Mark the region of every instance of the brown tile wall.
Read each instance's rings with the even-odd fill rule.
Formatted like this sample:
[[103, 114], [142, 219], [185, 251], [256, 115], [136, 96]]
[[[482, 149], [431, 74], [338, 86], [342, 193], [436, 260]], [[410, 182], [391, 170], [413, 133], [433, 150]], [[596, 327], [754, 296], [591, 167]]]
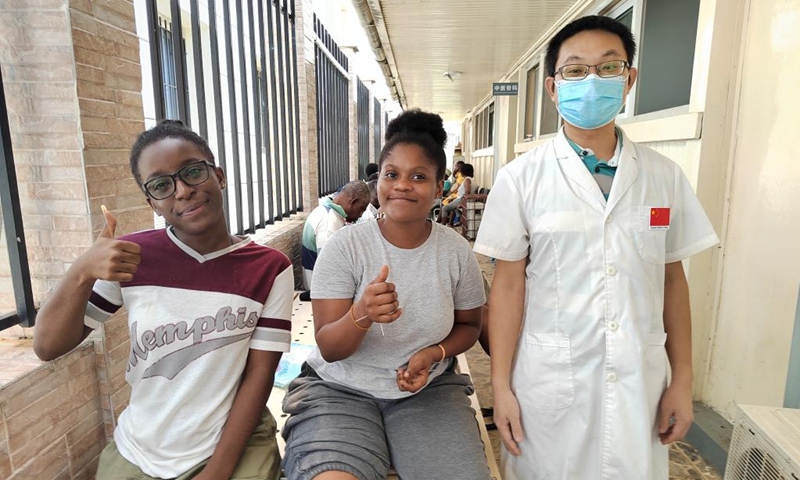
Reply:
[[313, 24], [313, 13], [308, 3], [298, 0], [295, 4], [296, 12], [296, 38], [302, 43], [297, 46], [299, 113], [299, 120], [301, 139], [301, 155], [303, 207], [303, 212], [310, 213], [318, 204], [318, 143], [316, 105], [316, 77], [314, 61]]
[[74, 351], [55, 361], [47, 363], [14, 382], [4, 386], [0, 391], [0, 477], [12, 479], [93, 478], [99, 454], [105, 443], [103, 416], [101, 411], [96, 364], [96, 354], [92, 342], [85, 342]]
[[91, 231], [95, 236], [106, 224], [99, 207], [103, 203], [118, 219], [118, 235], [153, 226], [153, 216], [142, 192], [129, 170], [129, 152], [138, 135], [145, 129], [141, 94], [142, 84], [138, 38], [136, 34], [134, 8], [131, 0], [94, 1], [82, 0], [69, 0], [69, 13], [76, 71], [76, 90], [80, 107], [80, 120], [85, 168], [85, 188], [88, 195], [88, 208]]
[[[85, 221], [86, 201], [81, 151], [79, 107], [76, 92], [76, 79], [66, 1], [13, 0], [0, 2], [0, 57], [17, 177], [35, 299], [40, 300], [91, 240], [90, 231]], [[3, 252], [0, 262], [0, 312], [15, 310], [4, 235], [0, 247]], [[20, 327], [5, 332], [6, 336], [22, 336], [26, 334]]]

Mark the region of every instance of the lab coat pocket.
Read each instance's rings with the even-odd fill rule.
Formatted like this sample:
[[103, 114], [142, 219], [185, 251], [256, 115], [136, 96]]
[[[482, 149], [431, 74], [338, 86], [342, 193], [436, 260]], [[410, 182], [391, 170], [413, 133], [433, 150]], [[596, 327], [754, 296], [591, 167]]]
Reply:
[[648, 206], [639, 206], [637, 219], [636, 232], [636, 241], [638, 250], [641, 257], [645, 262], [656, 264], [665, 264], [666, 240], [667, 229], [658, 227], [651, 227], [651, 213], [652, 207]]
[[514, 380], [516, 395], [521, 404], [540, 409], [558, 409], [570, 406], [574, 400], [574, 384], [571, 357], [570, 339], [567, 335], [557, 334], [525, 333], [525, 344], [521, 346], [515, 367]]

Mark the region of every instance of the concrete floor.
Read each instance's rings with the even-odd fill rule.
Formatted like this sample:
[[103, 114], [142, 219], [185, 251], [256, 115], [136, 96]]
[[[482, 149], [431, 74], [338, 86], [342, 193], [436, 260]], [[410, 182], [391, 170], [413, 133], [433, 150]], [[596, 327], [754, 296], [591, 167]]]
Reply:
[[[705, 461], [691, 445], [680, 441], [670, 448], [670, 480], [721, 480], [722, 476]], [[482, 407], [491, 407], [493, 402], [490, 379], [490, 359], [482, 350], [478, 344], [466, 353], [479, 401]], [[491, 283], [494, 272], [494, 265], [487, 256], [478, 255], [479, 265]], [[496, 458], [499, 464], [501, 442], [499, 434], [495, 431], [488, 431]]]

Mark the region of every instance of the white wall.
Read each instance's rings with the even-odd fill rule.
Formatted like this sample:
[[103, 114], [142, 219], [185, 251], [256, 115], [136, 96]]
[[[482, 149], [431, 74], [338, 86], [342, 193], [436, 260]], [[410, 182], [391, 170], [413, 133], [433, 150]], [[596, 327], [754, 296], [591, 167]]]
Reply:
[[791, 338], [800, 273], [800, 223], [800, 163], [794, 149], [797, 142], [800, 101], [800, 0], [751, 0], [744, 35], [744, 57], [741, 80], [741, 91], [735, 125], [736, 144], [734, 152], [730, 211], [721, 284], [720, 306], [710, 359], [710, 366], [704, 401], [730, 418], [735, 414], [734, 402], [767, 405], [782, 405], [787, 372]]

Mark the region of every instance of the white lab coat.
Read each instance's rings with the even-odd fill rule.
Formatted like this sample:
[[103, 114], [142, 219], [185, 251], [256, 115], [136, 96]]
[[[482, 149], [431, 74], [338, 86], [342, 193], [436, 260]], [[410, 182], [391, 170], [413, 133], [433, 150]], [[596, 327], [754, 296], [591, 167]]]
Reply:
[[[504, 480], [666, 480], [668, 476], [668, 449], [659, 442], [656, 427], [657, 407], [668, 380], [663, 313], [665, 263], [678, 262], [719, 242], [686, 177], [675, 163], [654, 151], [624, 138], [617, 170], [607, 202], [594, 179], [561, 132], [551, 141], [528, 152], [501, 169], [490, 193], [474, 251], [502, 260], [513, 261], [527, 257], [526, 292], [522, 330], [512, 371], [512, 387], [520, 404], [525, 439], [520, 445], [522, 456], [514, 457], [504, 450], [502, 460]], [[670, 207], [670, 228], [650, 228], [652, 207]]]

